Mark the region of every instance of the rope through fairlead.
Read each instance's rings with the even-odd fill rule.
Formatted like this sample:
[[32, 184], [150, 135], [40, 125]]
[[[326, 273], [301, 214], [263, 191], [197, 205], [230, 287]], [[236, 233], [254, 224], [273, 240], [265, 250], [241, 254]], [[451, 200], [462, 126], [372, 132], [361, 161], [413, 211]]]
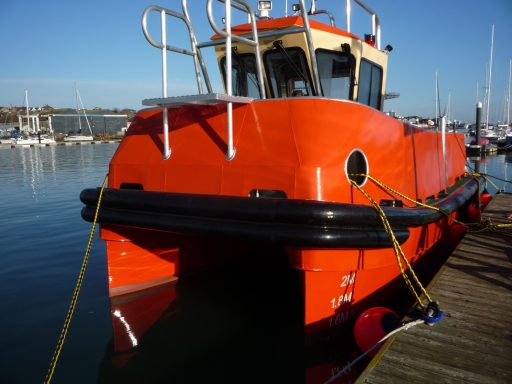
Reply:
[[[433, 302], [430, 296], [419, 280], [403, 251], [398, 241], [395, 236], [391, 226], [384, 212], [377, 202], [359, 185], [354, 180], [350, 179], [352, 185], [358, 189], [371, 204], [377, 212], [381, 220], [385, 230], [390, 237], [393, 247], [399, 268], [406, 284], [420, 306], [426, 311], [427, 307], [422, 301], [420, 297], [420, 292], [424, 294], [430, 304]], [[414, 286], [415, 283], [419, 290], [418, 292]], [[352, 177], [357, 175], [348, 175]], [[403, 267], [405, 263], [406, 268]]]
[[[448, 218], [450, 217], [450, 214], [439, 208], [422, 202], [411, 198], [396, 190], [385, 184], [379, 180], [375, 178], [370, 175], [362, 174], [352, 174], [348, 176], [357, 176], [366, 177], [380, 187], [385, 190], [413, 204], [427, 208], [433, 210], [442, 214]], [[467, 226], [468, 224], [461, 222], [454, 218], [452, 218], [455, 222]]]
[[[396, 239], [385, 213], [377, 202], [371, 198], [365, 190], [357, 184], [354, 180], [350, 179], [352, 185], [356, 187], [370, 202], [377, 211], [386, 231], [389, 235], [391, 239], [399, 267], [407, 285], [416, 298], [420, 306], [424, 309], [426, 308], [419, 298], [419, 295], [414, 288], [409, 278], [406, 274], [401, 261], [403, 260], [411, 274], [412, 279], [424, 294], [429, 301], [426, 310], [430, 312], [438, 312], [442, 315], [438, 308], [436, 303], [431, 300], [428, 294], [415, 274]], [[512, 232], [506, 230], [512, 227], [512, 223], [504, 224], [494, 224], [490, 218], [485, 218], [481, 216], [478, 223], [464, 223], [452, 217], [446, 212], [434, 206], [415, 200], [392, 188], [370, 175], [366, 174], [349, 174], [349, 178], [358, 177], [363, 177], [367, 178], [383, 189], [413, 204], [421, 206], [435, 211], [441, 213], [447, 217], [452, 219], [454, 223], [463, 224], [469, 232], [481, 232], [487, 230], [497, 232], [508, 236], [512, 236]], [[483, 177], [496, 187], [484, 174], [474, 173], [469, 175], [475, 177]], [[473, 228], [478, 225], [481, 228]]]
[[96, 209], [94, 218], [82, 264], [75, 288], [73, 294], [68, 310], [61, 332], [46, 375], [44, 382], [46, 384], [51, 382], [54, 372], [57, 363], [69, 328], [76, 305], [83, 280], [88, 260], [89, 254], [91, 249], [101, 202], [102, 197], [108, 178], [108, 173], [104, 179], [101, 188]]
[[[442, 214], [451, 219], [455, 223], [460, 224], [465, 226], [469, 232], [479, 232], [488, 230], [504, 234], [508, 236], [512, 236], [511, 232], [502, 231], [503, 228], [511, 228], [512, 224], [496, 224], [492, 223], [491, 219], [481, 217], [478, 223], [466, 223], [450, 216], [450, 214], [435, 206], [427, 204], [409, 197], [385, 184], [379, 180], [370, 175], [364, 174], [350, 174], [349, 177], [366, 177], [384, 190], [385, 190], [413, 204], [433, 210]], [[474, 178], [481, 177], [488, 181], [499, 191], [499, 189], [485, 174], [475, 173], [467, 173]]]

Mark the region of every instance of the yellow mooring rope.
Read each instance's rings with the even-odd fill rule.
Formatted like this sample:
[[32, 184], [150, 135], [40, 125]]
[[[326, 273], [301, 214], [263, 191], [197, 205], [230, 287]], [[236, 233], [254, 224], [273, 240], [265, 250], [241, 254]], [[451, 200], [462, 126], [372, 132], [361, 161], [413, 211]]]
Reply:
[[102, 195], [108, 179], [108, 173], [104, 179], [101, 188], [96, 209], [95, 214], [86, 249], [79, 275], [77, 281], [69, 307], [59, 338], [48, 369], [44, 382], [46, 384], [51, 382], [54, 372], [57, 363], [69, 328], [76, 305], [83, 280], [92, 244], [99, 212]]
[[[386, 231], [389, 235], [391, 239], [399, 267], [406, 283], [421, 307], [425, 308], [424, 304], [421, 302], [419, 293], [415, 289], [404, 268], [402, 262], [406, 265], [412, 279], [431, 304], [432, 300], [412, 269], [399, 244], [395, 236], [384, 212], [377, 202], [361, 187], [355, 181], [351, 179], [352, 185], [358, 189], [372, 205], [378, 213]], [[464, 223], [452, 217], [453, 222], [464, 225], [471, 233], [478, 232], [487, 230], [501, 233], [508, 236], [512, 236], [512, 232], [506, 230], [512, 227], [512, 223], [504, 224], [496, 224], [492, 222], [490, 218], [485, 218], [480, 215], [480, 219], [479, 223]], [[450, 215], [437, 207], [415, 200], [392, 188], [370, 175], [364, 174], [350, 174], [349, 178], [358, 177], [366, 177], [384, 190], [385, 190], [413, 204], [421, 206], [441, 213], [447, 217], [450, 217]], [[475, 177], [482, 176], [487, 180], [499, 191], [498, 187], [484, 175], [477, 173], [472, 173], [471, 176]], [[479, 225], [479, 229], [474, 227]]]
[[[504, 223], [496, 224], [492, 222], [491, 218], [487, 217], [483, 217], [481, 216], [479, 224], [481, 228], [477, 229], [472, 229], [471, 232], [480, 232], [488, 230], [496, 232], [503, 234], [507, 236], [512, 236], [512, 232], [505, 230], [512, 227], [512, 223]], [[490, 183], [497, 192], [498, 194], [500, 191], [499, 187], [489, 178], [487, 174], [483, 174], [476, 172], [474, 172], [469, 174], [474, 177], [484, 177], [485, 181]], [[505, 180], [507, 182], [511, 181]]]
[[477, 172], [473, 172], [469, 175], [476, 177], [482, 177], [486, 180], [485, 181], [490, 183], [496, 190], [497, 191], [501, 190], [500, 189], [486, 174], [482, 174]]
[[[388, 234], [390, 236], [399, 268], [406, 284], [420, 306], [424, 309], [426, 308], [425, 304], [421, 301], [420, 292], [422, 292], [431, 304], [432, 300], [430, 296], [419, 280], [412, 267], [407, 259], [396, 238], [389, 222], [384, 212], [377, 202], [360, 186], [355, 181], [351, 179], [352, 185], [358, 189], [372, 205], [377, 212], [383, 224], [385, 230]], [[413, 281], [419, 289], [419, 293], [414, 286]], [[352, 177], [357, 175], [348, 175]], [[407, 271], [411, 276], [407, 275]], [[403, 267], [405, 263], [406, 268]]]
[[[481, 216], [479, 223], [465, 223], [452, 217], [453, 222], [467, 227], [468, 232], [479, 232], [487, 230], [499, 232], [509, 236], [512, 236], [509, 232], [500, 230], [503, 228], [511, 228], [512, 224], [493, 224], [490, 218], [482, 218]], [[366, 177], [380, 187], [394, 195], [402, 198], [410, 203], [430, 209], [449, 217], [450, 215], [437, 207], [421, 202], [411, 198], [381, 182], [381, 181], [369, 175], [363, 174], [350, 174], [349, 177]], [[499, 189], [486, 175], [477, 173], [468, 173], [469, 176], [476, 177], [482, 177], [487, 181], [498, 191]]]
[[[427, 208], [433, 210], [442, 214], [449, 218], [449, 214], [439, 208], [416, 200], [409, 197], [398, 191], [383, 183], [379, 180], [369, 175], [361, 174], [350, 174], [351, 177], [361, 176], [362, 177], [366, 177], [377, 185], [383, 189], [388, 191], [397, 196], [402, 198], [407, 201], [413, 204]], [[460, 224], [467, 225], [467, 224], [461, 222], [453, 218], [453, 221]]]

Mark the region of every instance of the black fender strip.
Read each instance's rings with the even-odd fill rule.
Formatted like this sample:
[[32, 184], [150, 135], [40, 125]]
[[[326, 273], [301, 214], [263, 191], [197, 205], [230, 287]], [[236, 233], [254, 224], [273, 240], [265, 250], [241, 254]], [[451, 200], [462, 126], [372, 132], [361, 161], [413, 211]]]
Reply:
[[[101, 223], [140, 227], [182, 233], [216, 236], [234, 236], [247, 240], [266, 241], [285, 245], [330, 248], [376, 248], [389, 247], [391, 243], [373, 206], [308, 200], [273, 198], [258, 198], [218, 195], [209, 195], [106, 188], [103, 193], [102, 204], [98, 221]], [[405, 242], [409, 235], [408, 227], [418, 227], [437, 221], [445, 217], [444, 213], [424, 207], [382, 207], [400, 243]], [[479, 189], [478, 180], [468, 178], [462, 182], [444, 198], [437, 201], [432, 205], [450, 215], [470, 200]], [[100, 189], [84, 189], [79, 197], [86, 206], [82, 211], [82, 217], [92, 223]]]

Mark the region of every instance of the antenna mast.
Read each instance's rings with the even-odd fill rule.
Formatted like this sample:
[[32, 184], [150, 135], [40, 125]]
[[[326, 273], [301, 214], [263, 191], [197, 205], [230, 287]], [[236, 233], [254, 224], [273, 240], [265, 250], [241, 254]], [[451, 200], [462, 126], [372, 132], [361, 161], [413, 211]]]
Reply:
[[492, 25], [491, 40], [490, 60], [489, 69], [489, 79], [488, 88], [489, 86], [488, 92], [486, 116], [486, 129], [488, 128], [489, 124], [489, 111], [490, 109], [491, 91], [492, 71], [493, 57], [494, 32], [494, 24]]

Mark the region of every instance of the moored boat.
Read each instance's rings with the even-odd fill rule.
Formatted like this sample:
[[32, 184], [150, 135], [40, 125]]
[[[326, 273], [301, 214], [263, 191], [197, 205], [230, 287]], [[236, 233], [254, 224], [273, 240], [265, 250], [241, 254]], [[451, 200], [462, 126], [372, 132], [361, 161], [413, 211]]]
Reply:
[[[74, 142], [78, 143], [83, 142], [89, 142], [94, 141], [93, 133], [90, 125], [89, 120], [82, 101], [82, 100], [77, 86], [75, 82], [76, 107], [78, 127], [78, 132], [71, 132], [67, 134], [64, 138], [64, 142]], [[82, 131], [81, 117], [84, 117], [88, 128], [89, 134], [84, 134]], [[83, 112], [82, 116], [80, 113], [80, 105]]]
[[[379, 20], [376, 14], [360, 1], [354, 1], [372, 16], [372, 31], [364, 39], [333, 25], [310, 19], [314, 14], [326, 14], [313, 6], [308, 13], [304, 0], [300, 0], [294, 16], [271, 19], [261, 14], [259, 18], [245, 0], [226, 1], [225, 30], [218, 27], [211, 13], [212, 0], [206, 0], [209, 20], [215, 34], [209, 42], [197, 43], [185, 0], [181, 13], [154, 6], [145, 9], [142, 26], [149, 43], [163, 50], [163, 73], [166, 73], [166, 50], [190, 55], [196, 67], [198, 95], [168, 97], [165, 75], [163, 81], [164, 97], [145, 100], [143, 104], [154, 107], [139, 111], [110, 163], [108, 187], [104, 190], [92, 189], [82, 191], [83, 217], [92, 222], [101, 194], [101, 207], [98, 218], [107, 249], [110, 296], [116, 297], [170, 282], [241, 257], [250, 257], [264, 280], [265, 271], [283, 263], [297, 274], [296, 298], [301, 302], [304, 331], [311, 338], [337, 331], [372, 299], [378, 299], [401, 275], [394, 248], [377, 209], [369, 202], [368, 195], [376, 202], [390, 222], [396, 240], [412, 265], [428, 264], [429, 250], [447, 236], [455, 218], [463, 218], [470, 202], [478, 196], [479, 182], [465, 173], [464, 135], [419, 128], [399, 121], [382, 113], [389, 48], [381, 49]], [[190, 30], [191, 48], [178, 48], [155, 40], [148, 32], [147, 22], [152, 12], [184, 21]], [[214, 47], [226, 93], [214, 93], [200, 51], [206, 47]], [[248, 13], [251, 23], [231, 26], [229, 4]], [[280, 249], [279, 260], [253, 252], [262, 247]], [[419, 202], [427, 203], [438, 210], [413, 203], [385, 188], [387, 186]]]
[[90, 135], [76, 134], [72, 133], [67, 135], [64, 137], [64, 142], [87, 142], [94, 141], [94, 137]]
[[45, 144], [55, 144], [56, 142], [53, 138], [49, 137], [46, 135], [31, 135], [31, 136], [15, 138], [12, 142], [16, 145], [24, 145]]
[[[31, 146], [37, 144], [55, 144], [56, 142], [53, 137], [53, 132], [50, 127], [48, 134], [44, 133], [41, 128], [38, 114], [31, 115], [29, 111], [28, 90], [25, 90], [25, 101], [26, 115], [18, 114], [20, 130], [16, 136], [11, 139], [11, 143], [20, 146]], [[24, 125], [24, 120], [26, 120], [27, 125]]]

